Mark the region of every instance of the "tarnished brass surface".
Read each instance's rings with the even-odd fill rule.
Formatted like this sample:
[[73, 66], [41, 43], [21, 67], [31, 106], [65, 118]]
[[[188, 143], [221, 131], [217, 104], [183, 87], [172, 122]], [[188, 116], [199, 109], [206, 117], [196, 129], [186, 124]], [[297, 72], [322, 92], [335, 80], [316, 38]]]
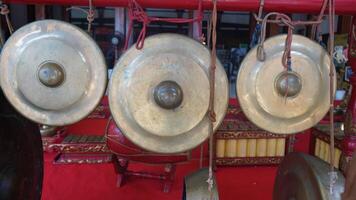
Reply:
[[[195, 147], [205, 140], [208, 136], [209, 119], [206, 115], [209, 103], [209, 81], [210, 53], [208, 49], [196, 41], [185, 36], [174, 34], [159, 34], [146, 38], [143, 50], [137, 50], [134, 45], [124, 54], [115, 66], [109, 85], [109, 104], [114, 120], [127, 138], [140, 147], [150, 151], [164, 153], [173, 153], [182, 152]], [[215, 93], [215, 109], [217, 116], [217, 121], [214, 125], [214, 131], [222, 121], [227, 109], [228, 101], [228, 83], [225, 71], [219, 62], [217, 62]]]
[[207, 182], [209, 175], [209, 169], [207, 168], [203, 168], [185, 177], [184, 184], [183, 200], [219, 200], [219, 196], [217, 184], [215, 177], [214, 178], [214, 183], [213, 187], [211, 191], [209, 191], [209, 186]]
[[[286, 35], [280, 35], [271, 38], [265, 41], [264, 46], [266, 54], [266, 58], [264, 62], [260, 62], [256, 57], [257, 49], [255, 48], [250, 51], [241, 64], [237, 79], [236, 89], [239, 102], [244, 113], [254, 124], [261, 128], [274, 133], [289, 134], [300, 132], [311, 127], [320, 121], [328, 111], [329, 107], [329, 68], [330, 62], [328, 53], [318, 44], [305, 37], [297, 35], [293, 35], [292, 50], [292, 72], [287, 75], [282, 65], [281, 60], [284, 49]], [[287, 91], [284, 76], [289, 76], [288, 82], [289, 86]]]
[[68, 23], [54, 20], [43, 20], [34, 22], [24, 26], [14, 33], [8, 40], [5, 45], [1, 54], [0, 63], [0, 80], [2, 89], [12, 105], [22, 114], [26, 117], [36, 122], [47, 125], [60, 126], [70, 124], [78, 121], [86, 116], [96, 107], [105, 91], [107, 79], [107, 73], [105, 61], [101, 51], [92, 38], [83, 31], [76, 27]]
[[329, 173], [330, 165], [327, 163], [316, 157], [301, 153], [290, 153], [285, 157], [278, 170], [274, 187], [273, 200], [278, 200], [341, 200], [341, 194], [343, 193], [345, 180], [343, 174], [339, 171], [337, 171], [337, 180], [334, 185], [334, 191], [332, 197], [329, 193]]

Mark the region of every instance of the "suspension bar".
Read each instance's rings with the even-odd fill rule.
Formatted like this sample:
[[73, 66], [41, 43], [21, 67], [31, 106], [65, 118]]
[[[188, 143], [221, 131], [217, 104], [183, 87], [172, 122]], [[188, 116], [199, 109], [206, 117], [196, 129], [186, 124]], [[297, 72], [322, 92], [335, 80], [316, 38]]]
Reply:
[[[266, 11], [274, 11], [288, 13], [319, 13], [323, 0], [265, 0], [265, 5], [264, 7]], [[137, 0], [138, 3], [145, 8], [155, 8], [178, 9], [189, 9], [193, 10], [197, 8], [198, 4], [198, 0]], [[258, 10], [259, 4], [259, 0], [218, 0], [217, 6], [220, 11], [247, 11], [254, 12]], [[34, 4], [63, 5], [76, 5], [83, 6], [88, 5], [88, 0], [3, 0], [3, 2], [10, 3]], [[337, 14], [347, 15], [356, 14], [356, 4], [355, 0], [335, 0], [336, 10]], [[96, 6], [125, 7], [128, 5], [128, 0], [93, 0], [93, 4]], [[212, 9], [212, 0], [203, 0], [203, 5], [204, 9]]]

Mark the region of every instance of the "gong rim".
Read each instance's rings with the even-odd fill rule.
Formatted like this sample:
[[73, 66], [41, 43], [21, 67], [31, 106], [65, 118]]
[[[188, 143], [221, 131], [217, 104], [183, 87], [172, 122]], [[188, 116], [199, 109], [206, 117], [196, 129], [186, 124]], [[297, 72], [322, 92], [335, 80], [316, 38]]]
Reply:
[[[63, 126], [77, 122], [84, 118], [94, 110], [99, 103], [105, 91], [107, 83], [107, 72], [104, 57], [100, 49], [93, 39], [85, 32], [79, 28], [66, 22], [55, 20], [42, 20], [27, 24], [19, 29], [7, 40], [2, 51], [0, 59], [0, 83], [6, 97], [15, 108], [19, 112], [27, 118], [37, 123], [54, 126]], [[42, 81], [40, 75], [41, 67], [48, 62], [58, 68], [49, 68], [56, 73], [61, 75], [58, 85], [45, 85]]]
[[291, 199], [298, 200], [310, 200], [319, 199], [323, 200], [334, 199], [341, 199], [341, 194], [343, 193], [345, 180], [343, 175], [340, 171], [336, 170], [337, 176], [338, 177], [334, 185], [334, 196], [331, 198], [329, 194], [329, 177], [330, 165], [324, 161], [316, 157], [302, 153], [293, 152], [288, 154], [280, 165], [276, 174], [273, 196], [273, 200], [287, 200]]
[[[202, 143], [208, 136], [208, 130], [209, 120], [206, 114], [208, 107], [209, 91], [208, 70], [210, 66], [210, 53], [208, 49], [198, 42], [190, 38], [177, 34], [165, 33], [152, 36], [145, 39], [145, 45], [143, 49], [137, 50], [134, 45], [121, 57], [115, 66], [109, 84], [109, 104], [112, 115], [117, 125], [125, 136], [136, 145], [146, 150], [161, 153], [176, 153], [186, 151], [191, 149]], [[180, 86], [183, 92], [183, 98], [182, 105], [171, 110], [167, 110], [159, 107], [152, 96], [154, 92], [154, 87], [160, 83], [167, 81], [176, 81]], [[217, 63], [215, 92], [216, 90], [215, 107], [217, 115], [217, 120], [214, 126], [214, 132], [222, 121], [227, 110], [228, 102], [228, 82], [226, 74], [219, 61]], [[193, 81], [203, 89], [203, 95], [193, 91], [198, 87], [195, 85], [186, 86]], [[144, 72], [144, 77], [134, 76], [136, 71], [140, 72]], [[200, 82], [190, 78], [193, 74]], [[153, 112], [156, 124], [150, 117]], [[183, 120], [181, 124], [190, 124], [185, 126], [179, 124], [179, 120]], [[148, 70], [148, 66], [152, 67], [151, 69], [152, 73]], [[204, 105], [198, 105], [200, 100]], [[192, 107], [193, 111], [187, 109]], [[198, 99], [191, 99], [196, 96]]]
[[[286, 34], [272, 37], [268, 39], [264, 42], [264, 49], [266, 53], [266, 59], [262, 62], [257, 59], [257, 47], [253, 48], [246, 56], [241, 64], [237, 77], [236, 91], [239, 103], [246, 117], [258, 127], [267, 131], [279, 134], [292, 134], [300, 132], [313, 126], [321, 120], [325, 116], [329, 109], [329, 87], [329, 74], [330, 62], [328, 53], [317, 43], [303, 36], [297, 35], [293, 35], [292, 50], [292, 69], [300, 80], [301, 86], [300, 91], [296, 96], [286, 98], [277, 91], [276, 86], [276, 80], [284, 70], [281, 61], [282, 55], [284, 50]], [[334, 92], [336, 87], [336, 78], [334, 75]]]

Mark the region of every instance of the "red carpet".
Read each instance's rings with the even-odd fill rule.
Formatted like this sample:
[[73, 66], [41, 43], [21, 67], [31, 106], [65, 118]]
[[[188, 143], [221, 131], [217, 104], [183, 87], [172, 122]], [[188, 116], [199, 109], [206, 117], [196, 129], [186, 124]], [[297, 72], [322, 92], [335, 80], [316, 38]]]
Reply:
[[[42, 200], [144, 200], [156, 199], [169, 200], [180, 200], [182, 196], [183, 179], [185, 175], [198, 169], [198, 163], [196, 160], [189, 163], [178, 165], [176, 175], [176, 179], [170, 192], [163, 194], [162, 189], [163, 184], [159, 181], [155, 180], [132, 178], [121, 188], [116, 188], [116, 175], [112, 164], [52, 165], [54, 155], [46, 153], [45, 156], [45, 168]], [[277, 167], [240, 167], [238, 168], [219, 168], [216, 173], [220, 198], [222, 200], [268, 200], [272, 199], [273, 185]], [[106, 124], [106, 120], [85, 120], [80, 123], [69, 128], [69, 132], [81, 134], [93, 134], [97, 135], [102, 134]], [[295, 149], [299, 151], [307, 152], [309, 144], [309, 134], [298, 134]], [[135, 163], [131, 163], [129, 168], [137, 170], [145, 170], [163, 172], [163, 166], [151, 166]]]
[[[162, 193], [162, 182], [154, 180], [132, 178], [121, 188], [116, 188], [116, 177], [112, 164], [72, 165], [52, 165], [53, 155], [45, 154], [45, 175], [42, 200], [79, 200], [83, 199], [88, 200], [129, 200], [158, 199], [177, 200], [181, 199], [182, 194], [183, 176], [198, 169], [198, 163], [194, 162], [180, 165], [177, 168], [176, 179], [170, 193]], [[219, 192], [221, 200], [234, 200], [238, 199], [255, 200], [271, 200], [274, 178], [276, 171], [276, 167], [242, 167], [240, 168], [219, 168], [216, 174], [217, 178]], [[145, 169], [163, 171], [163, 166], [150, 166], [139, 164], [132, 164], [130, 168], [136, 170]]]

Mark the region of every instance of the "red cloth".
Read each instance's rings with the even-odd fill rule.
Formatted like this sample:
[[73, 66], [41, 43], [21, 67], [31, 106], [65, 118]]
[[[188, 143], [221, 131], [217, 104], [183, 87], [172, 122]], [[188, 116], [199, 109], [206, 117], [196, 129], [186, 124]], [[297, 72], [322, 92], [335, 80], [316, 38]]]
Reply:
[[[52, 165], [54, 154], [45, 154], [45, 169], [42, 200], [47, 200], [128, 200], [147, 200], [151, 199], [174, 200], [180, 200], [182, 196], [183, 177], [189, 173], [193, 172], [198, 169], [198, 162], [194, 161], [186, 164], [179, 165], [177, 168], [176, 179], [170, 193], [162, 193], [162, 182], [155, 180], [132, 178], [121, 188], [116, 188], [116, 176], [112, 164]], [[272, 199], [272, 193], [276, 167], [243, 167], [239, 168], [219, 168], [216, 173], [220, 198], [222, 200], [230, 200], [243, 199], [254, 200], [267, 200]], [[150, 166], [136, 163], [130, 165], [130, 168], [136, 170], [145, 170], [163, 172], [163, 166]]]
[[[147, 200], [152, 199], [175, 200], [181, 200], [182, 194], [183, 180], [184, 176], [198, 169], [198, 163], [199, 151], [194, 151], [193, 156], [194, 160], [188, 163], [182, 164], [177, 166], [176, 178], [172, 187], [171, 192], [167, 193], [162, 192], [163, 183], [159, 181], [146, 179], [131, 178], [120, 188], [116, 188], [116, 175], [114, 169], [113, 164], [80, 164], [57, 165], [53, 164], [54, 154], [49, 153], [45, 153], [44, 157], [45, 161], [45, 167], [42, 200], [107, 200]], [[221, 200], [249, 199], [250, 200], [265, 200], [272, 199], [272, 190], [276, 171], [276, 167], [242, 167], [240, 168], [219, 168], [216, 174], [218, 183], [218, 188]], [[67, 128], [72, 133], [81, 134], [102, 135], [106, 125], [106, 120], [88, 119]], [[130, 163], [129, 169], [163, 173], [163, 165], [148, 165], [136, 163]]]
[[[44, 155], [45, 163], [45, 167], [42, 199], [45, 200], [133, 200], [147, 200], [151, 199], [174, 200], [180, 200], [182, 196], [183, 180], [184, 176], [198, 169], [198, 163], [199, 153], [198, 149], [193, 152], [193, 161], [183, 164], [177, 166], [176, 178], [170, 192], [166, 194], [162, 192], [163, 183], [159, 181], [146, 179], [131, 178], [120, 188], [116, 188], [116, 175], [114, 169], [113, 164], [91, 164], [53, 165], [54, 154], [47, 153]], [[267, 200], [272, 199], [273, 186], [277, 168], [275, 167], [232, 167], [230, 168], [219, 168], [216, 173], [220, 198], [222, 200], [234, 200], [238, 199], [247, 200]], [[86, 119], [72, 126], [68, 127], [69, 132], [79, 134], [102, 135], [106, 125], [106, 120], [100, 119]], [[148, 165], [131, 162], [128, 169], [162, 173], [163, 169], [163, 165]], [[309, 141], [310, 133], [297, 135], [297, 142], [295, 146], [298, 151], [309, 152]]]

